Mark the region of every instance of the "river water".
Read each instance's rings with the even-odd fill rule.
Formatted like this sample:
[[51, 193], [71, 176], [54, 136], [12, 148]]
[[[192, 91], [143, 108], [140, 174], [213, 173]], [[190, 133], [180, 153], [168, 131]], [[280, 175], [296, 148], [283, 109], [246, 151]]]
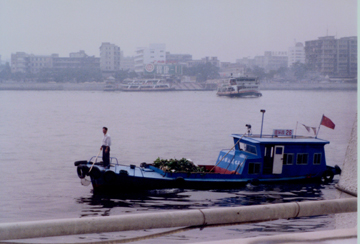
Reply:
[[[231, 98], [217, 97], [214, 91], [200, 92], [171, 92], [137, 93], [91, 91], [0, 91], [0, 163], [2, 176], [0, 178], [0, 222], [11, 222], [67, 218], [100, 217], [104, 216], [184, 209], [262, 204], [309, 200], [332, 199], [337, 197], [334, 184], [326, 185], [309, 184], [299, 185], [247, 186], [241, 189], [225, 191], [180, 191], [176, 189], [150, 192], [145, 195], [100, 196], [92, 194], [91, 186], [85, 187], [80, 184], [73, 162], [79, 160], [85, 160], [97, 154], [102, 141], [102, 127], [107, 126], [112, 139], [111, 156], [117, 157], [120, 163], [140, 165], [141, 162], [153, 162], [157, 157], [166, 158], [189, 158], [198, 164], [214, 164], [220, 150], [233, 147], [231, 133], [245, 133], [246, 129], [245, 124], [251, 124], [255, 134], [260, 133], [261, 117], [260, 109], [265, 109], [263, 134], [271, 134], [273, 129], [296, 129], [297, 134], [310, 135], [301, 124], [318, 127], [323, 113], [337, 125], [334, 130], [321, 126], [318, 138], [329, 140], [330, 144], [325, 146], [327, 164], [342, 166], [346, 149], [357, 110], [357, 93], [353, 91], [263, 91], [263, 96], [259, 98]], [[145, 243], [181, 243], [252, 236], [288, 232], [309, 231], [334, 228], [332, 216], [322, 216], [295, 220], [282, 220], [256, 224], [199, 229], [141, 242]], [[71, 241], [93, 241], [136, 236], [139, 232], [85, 235], [70, 238]], [[48, 242], [65, 241], [61, 238], [55, 239], [43, 238], [36, 242]]]

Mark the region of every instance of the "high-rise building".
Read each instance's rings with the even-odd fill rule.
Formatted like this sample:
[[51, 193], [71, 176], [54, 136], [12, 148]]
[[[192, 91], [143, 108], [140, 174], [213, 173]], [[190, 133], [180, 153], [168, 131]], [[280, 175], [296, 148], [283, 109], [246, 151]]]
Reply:
[[149, 64], [165, 64], [166, 62], [166, 45], [164, 44], [150, 44], [149, 47], [138, 47], [136, 51], [136, 56], [135, 54], [134, 60], [135, 72], [139, 73], [143, 73], [146, 65]]
[[305, 44], [306, 63], [315, 70], [325, 75], [334, 75], [336, 71], [336, 40], [334, 36], [328, 36], [324, 37], [320, 37], [316, 40], [306, 41]]
[[120, 47], [117, 46], [108, 42], [103, 42], [101, 46], [100, 47], [100, 68], [102, 71], [113, 72], [120, 70], [120, 62], [121, 56], [120, 51]]
[[301, 42], [297, 42], [294, 46], [288, 48], [288, 67], [291, 67], [293, 64], [298, 62], [304, 64], [305, 62], [305, 50], [304, 46]]
[[336, 70], [337, 76], [344, 77], [348, 76], [349, 77], [357, 77], [357, 37], [345, 37], [337, 40], [337, 47], [336, 66]]
[[357, 37], [346, 37], [337, 39], [333, 36], [327, 36], [325, 37], [319, 37], [318, 40], [311, 40], [305, 42], [305, 59], [306, 63], [316, 71], [320, 72], [321, 74], [330, 76], [335, 77], [357, 77]]

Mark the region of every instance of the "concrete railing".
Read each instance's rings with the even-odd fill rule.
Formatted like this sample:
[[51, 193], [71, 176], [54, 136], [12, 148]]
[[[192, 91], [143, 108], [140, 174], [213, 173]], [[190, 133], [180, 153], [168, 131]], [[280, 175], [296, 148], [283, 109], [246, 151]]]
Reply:
[[351, 198], [347, 199], [342, 199], [318, 201], [298, 202], [264, 205], [221, 208], [191, 210], [141, 214], [104, 217], [73, 219], [66, 219], [12, 223], [0, 223], [0, 240], [9, 240], [31, 238], [69, 235], [93, 233], [149, 229], [191, 226], [200, 226], [226, 224], [239, 224], [249, 222], [269, 221], [272, 220], [340, 213], [353, 212], [357, 211], [357, 198]]

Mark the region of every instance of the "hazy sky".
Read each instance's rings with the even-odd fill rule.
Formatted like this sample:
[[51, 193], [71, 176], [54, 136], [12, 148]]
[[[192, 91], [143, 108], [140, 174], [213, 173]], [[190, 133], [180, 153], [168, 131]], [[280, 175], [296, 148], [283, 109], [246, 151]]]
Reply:
[[175, 53], [187, 53], [192, 54], [194, 59], [199, 59], [206, 56], [216, 56], [222, 61], [234, 62], [238, 58], [259, 55], [263, 55], [264, 51], [286, 51], [288, 47], [294, 44], [294, 40], [302, 42], [315, 39], [326, 34], [341, 37], [357, 35], [357, 0], [172, 0], [0, 0], [0, 53], [3, 61], [10, 58], [10, 54], [21, 51], [38, 55], [49, 55], [55, 52], [67, 57], [69, 53], [84, 50], [89, 55], [99, 56], [99, 48], [102, 42], [110, 42], [119, 46], [126, 56], [132, 56], [137, 47], [147, 46], [151, 43], [165, 43], [167, 52]]

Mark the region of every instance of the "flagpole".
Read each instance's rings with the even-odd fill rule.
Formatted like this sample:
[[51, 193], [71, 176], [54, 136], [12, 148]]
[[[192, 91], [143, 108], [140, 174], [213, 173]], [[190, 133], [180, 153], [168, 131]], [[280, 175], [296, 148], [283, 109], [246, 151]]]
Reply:
[[324, 115], [323, 113], [323, 115], [319, 125], [318, 130], [316, 134], [315, 138], [317, 138], [320, 128]]
[[298, 122], [297, 120], [295, 131], [295, 138], [296, 136], [297, 130]]

